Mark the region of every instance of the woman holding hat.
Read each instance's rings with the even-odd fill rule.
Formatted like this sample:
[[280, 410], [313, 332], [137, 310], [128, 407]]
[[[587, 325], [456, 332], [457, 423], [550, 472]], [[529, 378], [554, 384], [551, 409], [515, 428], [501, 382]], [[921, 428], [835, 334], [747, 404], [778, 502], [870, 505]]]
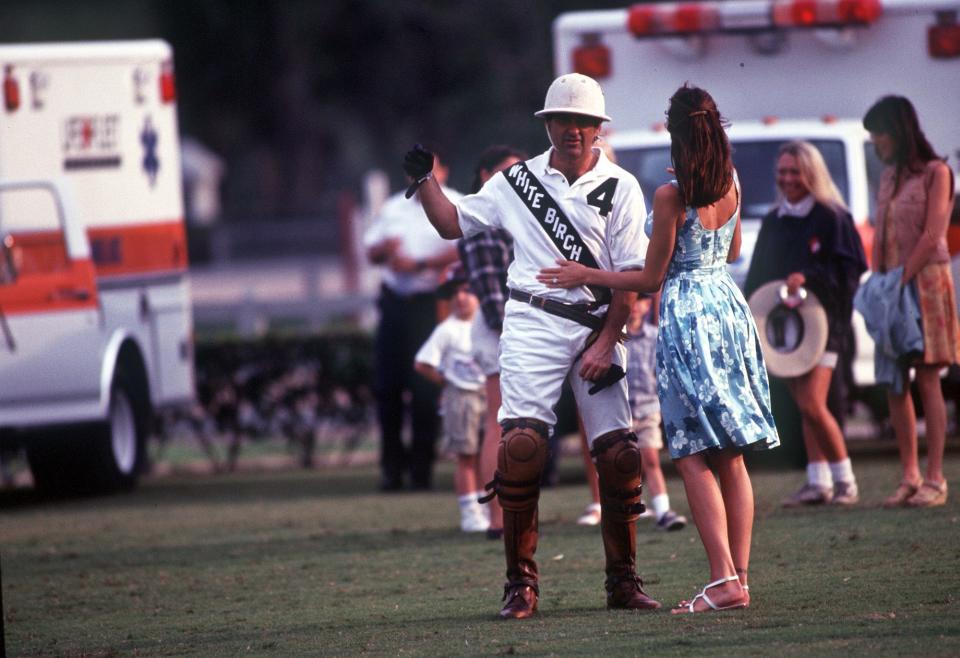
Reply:
[[776, 206], [763, 218], [745, 285], [745, 295], [749, 298], [757, 288], [768, 282], [785, 279], [789, 295], [794, 295], [804, 286], [816, 295], [827, 315], [828, 335], [824, 355], [808, 372], [786, 379], [786, 384], [801, 414], [803, 438], [807, 456], [807, 483], [782, 502], [785, 507], [822, 504], [851, 505], [859, 501], [858, 489], [840, 425], [828, 407], [828, 394], [833, 376], [851, 336], [852, 300], [866, 266], [864, 251], [850, 214], [819, 151], [809, 142], [796, 141], [783, 144], [775, 166], [779, 200]]
[[913, 286], [919, 303], [923, 338], [923, 358], [913, 365], [926, 420], [927, 468], [923, 478], [919, 466], [915, 410], [909, 388], [899, 393], [888, 388], [888, 403], [901, 458], [902, 479], [894, 493], [884, 502], [885, 507], [925, 507], [945, 504], [947, 497], [947, 485], [943, 472], [946, 414], [939, 374], [941, 367], [959, 362], [960, 331], [946, 235], [954, 200], [954, 176], [945, 162], [936, 154], [920, 128], [915, 109], [908, 99], [898, 96], [883, 97], [869, 109], [863, 120], [878, 155], [888, 166], [882, 175], [877, 196], [877, 237], [874, 242], [872, 267], [881, 273], [903, 266], [901, 286]]

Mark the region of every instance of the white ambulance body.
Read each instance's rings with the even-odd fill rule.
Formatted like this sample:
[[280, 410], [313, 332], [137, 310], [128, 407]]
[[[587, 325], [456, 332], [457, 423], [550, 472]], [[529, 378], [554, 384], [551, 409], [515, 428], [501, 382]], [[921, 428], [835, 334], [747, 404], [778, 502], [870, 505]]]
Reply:
[[[708, 90], [731, 125], [728, 131], [743, 189], [743, 244], [740, 258], [730, 269], [740, 286], [744, 281], [761, 219], [776, 200], [774, 165], [779, 144], [798, 138], [812, 142], [821, 150], [834, 178], [845, 197], [869, 255], [873, 236], [872, 222], [877, 180], [882, 169], [860, 119], [874, 101], [887, 94], [905, 95], [915, 104], [924, 130], [936, 150], [947, 157], [955, 171], [960, 161], [960, 128], [956, 109], [960, 101], [960, 26], [956, 23], [960, 0], [717, 0], [634, 5], [630, 9], [574, 12], [559, 16], [554, 25], [556, 73], [576, 71], [598, 78], [604, 89], [608, 114], [613, 117], [607, 137], [621, 164], [638, 176], [649, 206], [654, 189], [669, 178], [669, 136], [663, 125], [669, 97], [684, 81]], [[859, 345], [854, 375], [859, 385], [873, 382], [872, 345], [862, 328], [862, 319], [855, 315]], [[960, 226], [950, 227], [951, 252], [960, 251]]]
[[0, 45], [0, 73], [3, 77], [3, 107], [0, 111], [0, 441], [25, 445], [36, 484], [48, 488], [79, 487], [99, 490], [132, 487], [146, 462], [145, 439], [154, 410], [191, 401], [193, 397], [192, 331], [172, 57], [168, 44], [155, 40], [132, 42]]

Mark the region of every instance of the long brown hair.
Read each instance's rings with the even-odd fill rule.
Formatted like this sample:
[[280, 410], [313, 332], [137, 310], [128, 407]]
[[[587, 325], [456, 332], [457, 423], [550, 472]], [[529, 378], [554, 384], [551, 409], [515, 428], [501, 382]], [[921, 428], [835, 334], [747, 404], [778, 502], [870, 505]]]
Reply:
[[918, 117], [914, 107], [908, 99], [902, 96], [888, 95], [880, 99], [868, 110], [863, 119], [863, 127], [870, 132], [890, 135], [896, 145], [893, 163], [897, 168], [898, 175], [903, 169], [918, 171], [929, 161], [942, 158], [936, 154], [920, 127]]
[[701, 207], [715, 203], [726, 194], [732, 181], [732, 165], [729, 142], [724, 129], [726, 122], [721, 116], [712, 97], [705, 90], [684, 84], [671, 96], [667, 116], [667, 128], [671, 136], [671, 158], [681, 197], [684, 206]]

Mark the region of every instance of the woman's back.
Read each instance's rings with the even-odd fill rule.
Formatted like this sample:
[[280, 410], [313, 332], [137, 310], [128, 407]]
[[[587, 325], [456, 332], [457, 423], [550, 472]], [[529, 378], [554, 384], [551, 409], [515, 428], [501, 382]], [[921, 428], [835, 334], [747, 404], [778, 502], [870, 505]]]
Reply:
[[727, 194], [714, 205], [698, 209], [687, 206], [682, 222], [677, 231], [675, 248], [667, 274], [668, 278], [682, 272], [693, 272], [698, 270], [715, 271], [724, 269], [734, 236], [740, 207], [739, 183], [734, 172], [733, 184]]

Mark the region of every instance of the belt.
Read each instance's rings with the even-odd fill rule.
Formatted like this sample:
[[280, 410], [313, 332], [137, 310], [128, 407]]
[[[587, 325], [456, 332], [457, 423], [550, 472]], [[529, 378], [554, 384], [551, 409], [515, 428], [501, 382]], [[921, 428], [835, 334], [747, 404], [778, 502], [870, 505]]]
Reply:
[[549, 314], [571, 320], [594, 330], [602, 329], [604, 318], [593, 315], [588, 311], [598, 308], [600, 304], [594, 303], [568, 304], [514, 289], [509, 289], [509, 298], [540, 309]]

